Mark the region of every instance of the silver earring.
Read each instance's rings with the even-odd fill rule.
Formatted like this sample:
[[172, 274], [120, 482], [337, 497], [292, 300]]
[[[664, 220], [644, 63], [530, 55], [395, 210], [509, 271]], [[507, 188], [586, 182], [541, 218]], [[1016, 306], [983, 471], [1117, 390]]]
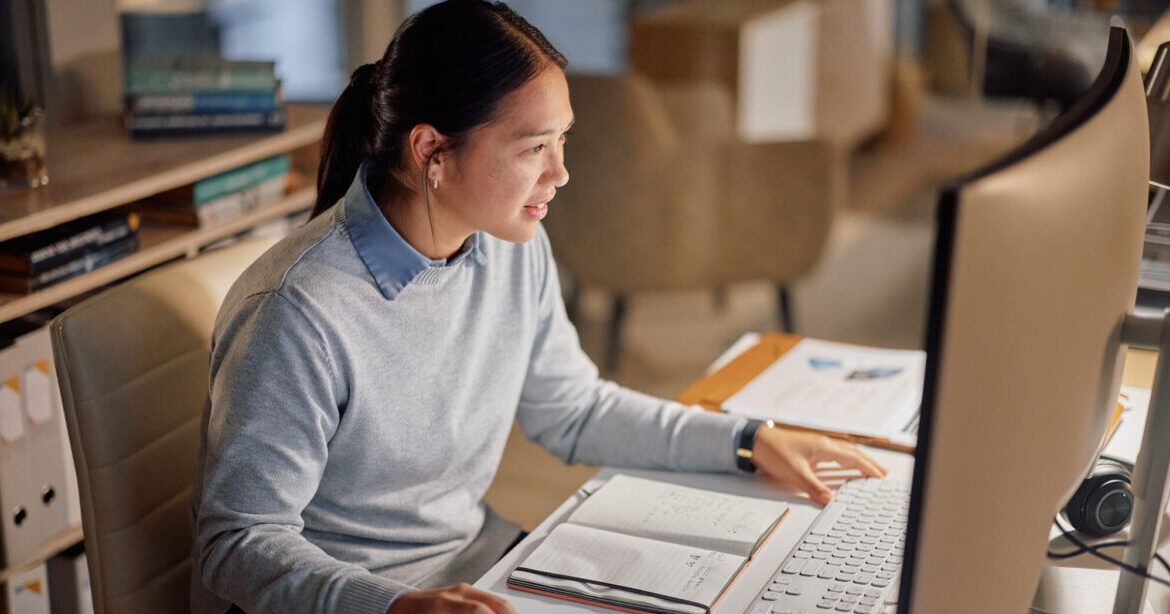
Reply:
[[437, 190], [438, 186], [439, 183], [437, 179], [433, 179], [432, 182], [432, 187]]

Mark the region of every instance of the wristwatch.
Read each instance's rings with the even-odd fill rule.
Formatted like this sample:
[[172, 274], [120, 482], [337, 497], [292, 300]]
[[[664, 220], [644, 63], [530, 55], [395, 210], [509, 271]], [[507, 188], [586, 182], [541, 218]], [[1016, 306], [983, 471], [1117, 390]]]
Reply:
[[760, 428], [773, 428], [775, 423], [771, 420], [764, 421], [756, 419], [749, 419], [741, 432], [735, 449], [736, 465], [740, 470], [751, 473], [756, 472], [757, 468], [753, 461], [753, 449]]

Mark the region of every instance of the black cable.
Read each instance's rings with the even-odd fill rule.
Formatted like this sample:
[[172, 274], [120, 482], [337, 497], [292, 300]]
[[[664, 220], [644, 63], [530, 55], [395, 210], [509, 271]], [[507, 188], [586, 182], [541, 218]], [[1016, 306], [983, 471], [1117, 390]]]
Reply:
[[[1058, 517], [1053, 521], [1064, 537], [1078, 547], [1078, 550], [1070, 553], [1054, 553], [1050, 551], [1046, 553], [1048, 558], [1055, 559], [1069, 558], [1082, 553], [1090, 554], [1130, 572], [1141, 576], [1170, 588], [1170, 581], [1153, 575], [1145, 570], [1128, 564], [1111, 556], [1102, 553], [1097, 550], [1106, 547], [1121, 545], [1128, 545], [1128, 541], [1109, 542], [1097, 545], [1089, 545], [1065, 528]], [[1165, 567], [1166, 563], [1159, 555], [1155, 555]]]
[[1167, 572], [1170, 572], [1170, 563], [1168, 563], [1166, 559], [1162, 557], [1162, 555], [1155, 553], [1155, 557]]

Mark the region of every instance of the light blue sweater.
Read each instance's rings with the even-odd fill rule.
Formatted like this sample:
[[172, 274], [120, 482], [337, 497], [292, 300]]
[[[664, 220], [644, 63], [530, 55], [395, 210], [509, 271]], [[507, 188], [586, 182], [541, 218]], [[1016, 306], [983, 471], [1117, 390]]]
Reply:
[[565, 461], [615, 466], [734, 471], [732, 440], [742, 421], [646, 396], [599, 379], [565, 314], [553, 258], [543, 229], [527, 244], [512, 244], [478, 232], [450, 262], [430, 262], [407, 244], [379, 213], [360, 172], [342, 202], [280, 242], [247, 270], [231, 289], [217, 319], [213, 340], [209, 407], [205, 417], [201, 470], [195, 493], [196, 535], [192, 606], [196, 614], [224, 611], [233, 602], [250, 614], [311, 612], [383, 614], [401, 592], [436, 582], [475, 556], [498, 556], [518, 530], [487, 511], [482, 499], [495, 474], [514, 418], [527, 436]]

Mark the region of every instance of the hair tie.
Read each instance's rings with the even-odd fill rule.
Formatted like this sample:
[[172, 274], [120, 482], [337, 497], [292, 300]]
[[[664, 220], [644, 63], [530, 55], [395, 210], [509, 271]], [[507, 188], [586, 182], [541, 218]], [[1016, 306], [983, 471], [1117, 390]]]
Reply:
[[364, 88], [369, 88], [374, 85], [377, 74], [378, 63], [366, 63], [356, 69], [351, 76], [350, 86]]

